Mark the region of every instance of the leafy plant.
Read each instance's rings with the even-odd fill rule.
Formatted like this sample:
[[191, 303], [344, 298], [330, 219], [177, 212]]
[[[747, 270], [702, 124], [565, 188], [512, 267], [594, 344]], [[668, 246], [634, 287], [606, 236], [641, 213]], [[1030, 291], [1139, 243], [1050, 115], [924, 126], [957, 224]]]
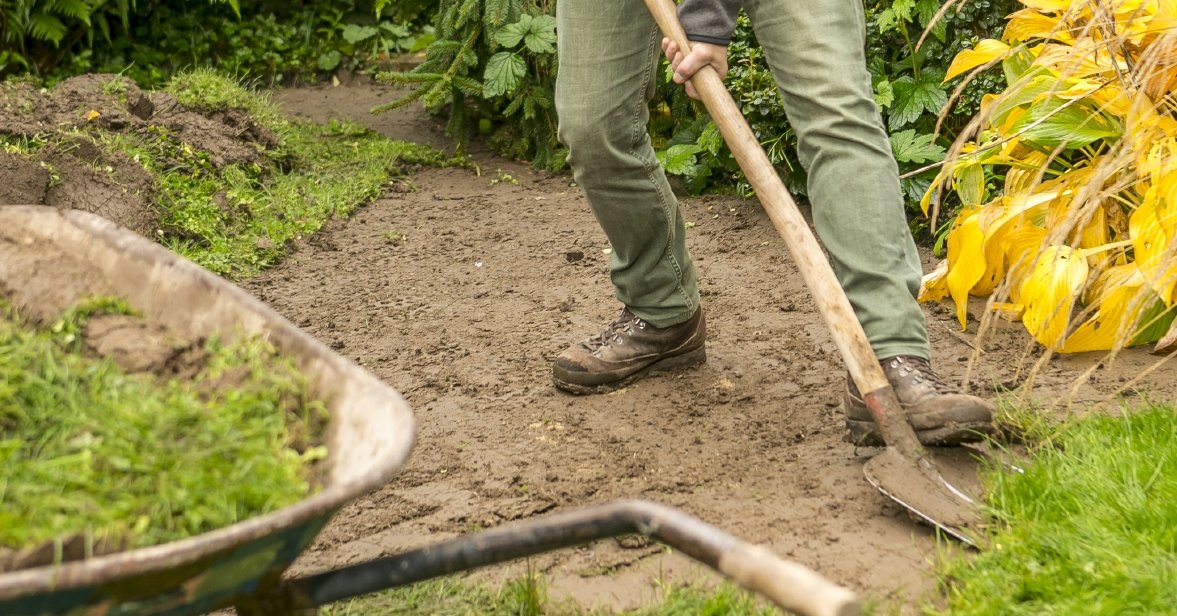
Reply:
[[[952, 187], [963, 205], [948, 236], [948, 257], [925, 281], [921, 296], [925, 301], [952, 297], [962, 328], [966, 325], [968, 295], [998, 295], [998, 314], [1020, 320], [1040, 344], [1059, 352], [1106, 350], [1159, 341], [1158, 349], [1177, 344], [1177, 257], [1177, 98], [1177, 67], [1171, 60], [1177, 52], [1177, 4], [1112, 0], [1044, 3], [1022, 0], [1028, 7], [1010, 16], [1002, 41], [988, 39], [957, 55], [947, 75], [952, 77], [1000, 62], [1008, 86], [1001, 95], [988, 97], [975, 121], [976, 134], [963, 133], [952, 158], [922, 202], [926, 210], [944, 187]], [[992, 196], [987, 180], [991, 168], [1005, 173], [1000, 192]]]
[[[866, 2], [868, 33], [868, 62], [876, 97], [891, 133], [892, 151], [904, 174], [903, 189], [913, 207], [933, 178], [935, 164], [942, 160], [947, 141], [937, 133], [937, 122], [949, 100], [950, 87], [944, 84], [946, 48], [975, 39], [978, 33], [997, 31], [1001, 16], [1015, 5], [1014, 0], [982, 0], [948, 7], [942, 14], [939, 0], [900, 0], [896, 2]], [[794, 154], [796, 139], [784, 115], [775, 83], [748, 20], [741, 15], [728, 50], [730, 69], [726, 83], [770, 159], [786, 178], [790, 191], [805, 194], [805, 173]], [[664, 148], [692, 142], [699, 146], [694, 164], [669, 169], [684, 176], [688, 190], [697, 192], [725, 184], [735, 184], [744, 195], [751, 192], [731, 159], [722, 153], [722, 144], [712, 126], [698, 124], [693, 120], [704, 115], [700, 107], [682, 107], [668, 91], [678, 88], [667, 80], [660, 86], [654, 114], [676, 119], [668, 127], [672, 138], [654, 141]], [[961, 112], [951, 113], [943, 128], [953, 131], [963, 123], [952, 120], [978, 98], [972, 89], [956, 99]], [[665, 130], [655, 122], [655, 135]], [[676, 152], [680, 157], [686, 151], [679, 147]]]
[[[376, 108], [375, 112], [389, 111], [419, 99], [427, 109], [449, 108], [448, 131], [464, 140], [478, 127], [504, 152], [515, 157], [528, 157], [539, 167], [559, 168], [564, 164], [555, 136], [556, 124], [553, 102], [556, 65], [554, 0], [441, 0], [435, 24], [436, 39], [424, 49], [425, 61], [409, 72], [382, 72], [377, 78], [386, 82], [411, 85], [413, 89], [408, 95]], [[391, 0], [376, 0], [378, 9]]]
[[[111, 34], [120, 28], [124, 34], [129, 33], [136, 6], [135, 0], [10, 0], [0, 11], [0, 40], [7, 49], [0, 53], [0, 74], [21, 69], [42, 73], [54, 66], [70, 53], [75, 45], [84, 43], [92, 46], [97, 35], [108, 44], [114, 40]], [[227, 4], [235, 14], [240, 15], [239, 0], [206, 0], [204, 4]]]

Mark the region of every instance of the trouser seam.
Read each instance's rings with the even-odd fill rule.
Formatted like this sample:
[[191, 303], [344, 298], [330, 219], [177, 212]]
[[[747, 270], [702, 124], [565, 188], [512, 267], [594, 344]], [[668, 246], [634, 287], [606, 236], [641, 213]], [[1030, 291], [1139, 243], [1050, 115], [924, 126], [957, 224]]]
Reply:
[[[686, 292], [681, 282], [683, 275], [682, 269], [671, 249], [673, 243], [674, 217], [670, 204], [660, 184], [654, 176], [657, 163], [656, 159], [653, 164], [643, 160], [642, 164], [650, 183], [658, 193], [659, 204], [667, 223], [667, 235], [665, 239], [663, 260], [668, 261], [675, 274], [675, 289], [686, 305], [688, 319], [695, 309], [693, 298]], [[643, 132], [646, 128], [640, 120], [643, 106], [648, 104], [646, 92], [649, 88], [651, 78], [657, 71], [656, 60], [653, 66], [648, 66], [644, 73], [639, 104], [635, 106], [631, 124], [634, 128], [630, 144], [630, 155], [640, 160], [637, 154], [637, 146], [641, 141]], [[658, 44], [659, 31], [655, 28], [651, 30], [649, 49], [651, 53], [647, 53], [647, 58], [656, 57], [655, 50]]]

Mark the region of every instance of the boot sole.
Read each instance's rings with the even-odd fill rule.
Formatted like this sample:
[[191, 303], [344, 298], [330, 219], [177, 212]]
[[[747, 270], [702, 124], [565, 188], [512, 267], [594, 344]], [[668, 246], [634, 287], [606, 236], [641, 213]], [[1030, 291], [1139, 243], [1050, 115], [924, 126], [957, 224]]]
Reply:
[[[942, 427], [915, 432], [920, 444], [927, 446], [949, 446], [980, 441], [994, 432], [994, 426], [988, 422], [967, 422], [965, 423], [952, 423]], [[847, 420], [846, 425], [848, 432], [847, 440], [857, 446], [866, 446], [873, 447], [884, 446], [885, 443], [879, 434], [873, 421]]]
[[700, 347], [682, 354], [664, 358], [620, 380], [594, 385], [586, 385], [569, 382], [553, 376], [553, 381], [556, 387], [564, 391], [577, 395], [583, 395], [604, 393], [622, 388], [640, 379], [656, 373], [702, 364], [706, 361], [705, 347]]

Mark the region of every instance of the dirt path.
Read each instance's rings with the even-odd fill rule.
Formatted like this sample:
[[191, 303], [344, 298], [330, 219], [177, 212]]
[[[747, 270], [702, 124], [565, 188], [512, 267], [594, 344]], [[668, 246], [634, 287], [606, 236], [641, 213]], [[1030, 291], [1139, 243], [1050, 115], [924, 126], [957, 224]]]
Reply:
[[[836, 402], [844, 382], [839, 357], [785, 249], [756, 203], [728, 198], [684, 199], [709, 322], [708, 364], [688, 372], [645, 380], [614, 394], [582, 398], [560, 394], [549, 384], [550, 362], [565, 346], [597, 330], [619, 310], [608, 283], [606, 241], [569, 176], [543, 173], [479, 152], [482, 175], [460, 169], [422, 169], [409, 179], [416, 191], [392, 193], [347, 221], [338, 221], [297, 248], [285, 263], [244, 285], [300, 326], [404, 392], [419, 420], [418, 445], [398, 479], [346, 509], [295, 567], [302, 572], [367, 559], [533, 515], [629, 498], [643, 498], [674, 506], [806, 565], [875, 599], [910, 605], [934, 590], [935, 537], [870, 488], [860, 470], [872, 450], [857, 450], [843, 442]], [[530, 564], [550, 575], [552, 594], [596, 606], [628, 607], [653, 598], [658, 580], [716, 580], [681, 556], [638, 542], [609, 541], [539, 557]], [[366, 114], [371, 105], [390, 99], [390, 91], [370, 85], [280, 92], [277, 98], [289, 111], [319, 120], [348, 116], [392, 137], [444, 146], [448, 143], [434, 120], [414, 109], [375, 117]], [[1026, 346], [1018, 327], [1005, 326], [987, 341], [972, 373], [974, 382], [1016, 382]], [[973, 354], [972, 333], [961, 335], [949, 310], [928, 307], [936, 364], [950, 378], [961, 379]], [[1100, 400], [1157, 359], [1132, 351], [1075, 392], [1078, 404]], [[1052, 402], [1069, 397], [1071, 380], [1090, 363], [1090, 357], [1054, 361], [1041, 375], [1034, 397]], [[1172, 400], [1172, 374], [1160, 369], [1140, 387]], [[490, 572], [496, 580], [519, 570], [517, 565]]]

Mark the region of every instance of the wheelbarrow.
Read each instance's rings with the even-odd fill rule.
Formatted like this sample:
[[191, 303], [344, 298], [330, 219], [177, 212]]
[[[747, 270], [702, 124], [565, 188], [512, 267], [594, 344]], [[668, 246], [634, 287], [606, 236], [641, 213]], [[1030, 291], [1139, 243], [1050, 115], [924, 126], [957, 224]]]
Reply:
[[[763, 547], [753, 546], [680, 511], [649, 502], [629, 501], [571, 511], [462, 537], [392, 556], [298, 578], [283, 575], [342, 506], [389, 481], [407, 460], [414, 442], [414, 422], [409, 405], [399, 394], [365, 370], [336, 353], [239, 288], [151, 242], [93, 214], [36, 206], [0, 206], [0, 287], [18, 307], [35, 303], [69, 306], [88, 295], [116, 295], [172, 331], [199, 336], [260, 335], [293, 360], [307, 378], [310, 395], [325, 403], [330, 413], [326, 438], [329, 452], [324, 489], [291, 506], [211, 532], [166, 544], [0, 574], [0, 614], [11, 616], [54, 614], [181, 616], [234, 607], [241, 614], [312, 614], [316, 607], [352, 597], [605, 538], [637, 533], [659, 540], [790, 611], [808, 615], [847, 615], [860, 613], [856, 596], [799, 564], [781, 560]], [[48, 267], [73, 273], [68, 284], [58, 277], [37, 275]]]

